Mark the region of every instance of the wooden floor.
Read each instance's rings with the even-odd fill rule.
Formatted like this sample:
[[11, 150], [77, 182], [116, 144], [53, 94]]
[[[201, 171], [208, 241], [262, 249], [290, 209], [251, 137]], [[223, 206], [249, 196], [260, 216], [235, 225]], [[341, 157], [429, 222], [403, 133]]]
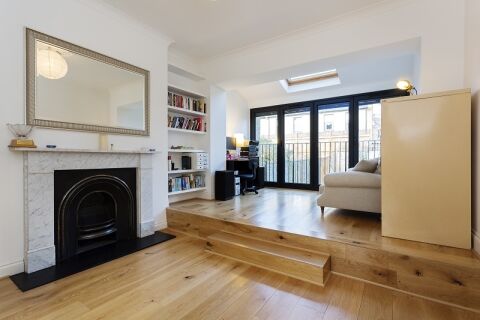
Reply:
[[454, 257], [471, 258], [474, 264], [480, 261], [473, 251], [385, 237], [381, 237], [381, 224], [380, 215], [368, 213], [359, 213], [351, 211], [331, 208], [325, 208], [325, 214], [323, 218], [316, 202], [319, 192], [299, 190], [266, 188], [259, 191], [259, 195], [250, 194], [236, 197], [228, 201], [213, 201], [198, 199], [189, 200], [171, 204], [170, 208], [227, 221], [243, 223], [249, 225], [324, 239], [357, 244], [368, 248], [381, 249], [399, 253], [410, 253], [412, 249], [430, 256], [437, 253], [450, 255]]
[[388, 319], [444, 319], [448, 320], [463, 319], [480, 319], [480, 315], [354, 280], [333, 275], [328, 286], [324, 288], [300, 281], [206, 253], [203, 241], [179, 234], [177, 239], [169, 241], [25, 293], [20, 292], [9, 279], [0, 280], [0, 319], [176, 319]]

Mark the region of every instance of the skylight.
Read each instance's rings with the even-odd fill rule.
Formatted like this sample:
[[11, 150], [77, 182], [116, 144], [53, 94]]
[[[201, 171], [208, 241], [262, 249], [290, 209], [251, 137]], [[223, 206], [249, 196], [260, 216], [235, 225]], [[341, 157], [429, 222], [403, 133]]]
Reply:
[[288, 82], [289, 86], [296, 85], [309, 82], [313, 82], [328, 79], [334, 78], [338, 78], [338, 74], [335, 68], [332, 70], [324, 71], [311, 74], [304, 75], [293, 77], [287, 79], [287, 84]]
[[326, 87], [341, 84], [340, 79], [336, 69], [325, 71], [310, 74], [292, 77], [288, 78], [284, 80], [280, 80], [280, 83], [287, 93], [289, 93]]

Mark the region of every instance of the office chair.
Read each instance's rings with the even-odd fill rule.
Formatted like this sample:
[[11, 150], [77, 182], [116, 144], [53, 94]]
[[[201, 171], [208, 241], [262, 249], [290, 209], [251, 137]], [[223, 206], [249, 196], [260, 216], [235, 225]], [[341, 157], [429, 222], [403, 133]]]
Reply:
[[[245, 173], [243, 172], [238, 174], [238, 178], [239, 176], [244, 182], [244, 187], [241, 192], [242, 195], [245, 195], [245, 192], [255, 192], [255, 194], [258, 194], [258, 192], [255, 185], [254, 184], [255, 179], [256, 181], [257, 170], [259, 166], [259, 159], [257, 158], [253, 158], [249, 160], [249, 172]], [[248, 182], [252, 180], [252, 186], [248, 188]]]

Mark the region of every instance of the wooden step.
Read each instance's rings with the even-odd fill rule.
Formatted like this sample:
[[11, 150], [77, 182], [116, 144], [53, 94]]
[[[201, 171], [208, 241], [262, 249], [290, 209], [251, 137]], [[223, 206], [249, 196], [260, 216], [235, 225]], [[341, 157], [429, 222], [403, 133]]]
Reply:
[[328, 279], [330, 271], [330, 255], [288, 247], [270, 242], [259, 240], [224, 232], [220, 232], [211, 235], [207, 238], [206, 251], [219, 255], [282, 274], [298, 279], [319, 285], [323, 287]]

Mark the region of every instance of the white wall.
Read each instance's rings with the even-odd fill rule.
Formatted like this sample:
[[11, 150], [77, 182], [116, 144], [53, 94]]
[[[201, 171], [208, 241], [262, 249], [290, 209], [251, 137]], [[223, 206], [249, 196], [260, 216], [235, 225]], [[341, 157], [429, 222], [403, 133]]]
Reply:
[[227, 93], [223, 90], [215, 86], [211, 86], [210, 89], [210, 134], [210, 165], [211, 179], [210, 183], [212, 187], [210, 191], [210, 197], [214, 198], [214, 190], [215, 186], [213, 177], [216, 170], [225, 170], [226, 166], [226, 115]]
[[[142, 147], [152, 147], [164, 153], [154, 157], [154, 212], [157, 225], [165, 225], [164, 211], [167, 204], [166, 163], [163, 159], [167, 149], [166, 109], [167, 67], [167, 51], [169, 40], [142, 27], [128, 19], [89, 1], [59, 0], [23, 0], [9, 1], [1, 0], [0, 4], [1, 38], [4, 44], [0, 53], [2, 98], [0, 102], [0, 139], [4, 147], [0, 149], [0, 202], [2, 206], [0, 213], [0, 276], [23, 271], [23, 163], [21, 154], [9, 151], [6, 147], [12, 137], [4, 124], [9, 123], [23, 123], [25, 116], [25, 26], [68, 41], [140, 67], [150, 71], [151, 137], [118, 136], [110, 136], [110, 140], [118, 149], [138, 149]], [[35, 129], [33, 137], [38, 145], [55, 144], [59, 147], [74, 148], [98, 148], [99, 134], [43, 129]]]
[[465, 76], [467, 86], [471, 87], [472, 91], [472, 126], [473, 130], [472, 137], [472, 142], [473, 186], [472, 201], [473, 217], [472, 221], [474, 238], [474, 249], [480, 253], [480, 158], [478, 153], [480, 152], [480, 40], [479, 36], [480, 32], [480, 21], [478, 17], [480, 16], [480, 1], [476, 0], [467, 0], [466, 13], [466, 53]]
[[245, 139], [249, 139], [250, 133], [250, 110], [247, 101], [236, 91], [233, 90], [226, 93], [226, 136], [233, 137], [237, 133], [243, 133], [245, 138]]

